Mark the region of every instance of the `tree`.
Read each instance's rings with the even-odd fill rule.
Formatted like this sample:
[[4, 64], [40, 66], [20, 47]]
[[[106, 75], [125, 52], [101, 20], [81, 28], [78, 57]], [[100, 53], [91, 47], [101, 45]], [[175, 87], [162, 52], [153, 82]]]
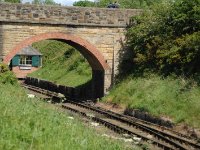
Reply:
[[[117, 1], [120, 5], [120, 8], [142, 8], [147, 7], [154, 4], [155, 3], [162, 1], [163, 0], [116, 0]], [[77, 2], [76, 2], [72, 5], [76, 6], [87, 7], [105, 7], [103, 8], [107, 7], [110, 2], [115, 3], [115, 0], [100, 0], [96, 0], [93, 2], [86, 0], [81, 0]]]
[[33, 4], [42, 4], [42, 1], [40, 0], [33, 0], [32, 3]]
[[144, 69], [146, 68], [155, 70], [165, 74], [175, 73], [178, 74], [190, 75], [196, 73], [200, 73], [200, 67], [199, 69], [200, 61], [200, 25], [199, 27], [200, 19], [200, 0], [179, 0], [169, 3], [164, 3], [155, 5], [150, 9], [145, 12], [141, 15], [133, 18], [133, 26], [128, 30], [127, 35], [127, 43], [130, 48], [134, 54], [132, 59], [134, 63], [133, 68], [137, 66]]
[[38, 4], [43, 5], [41, 4], [48, 5], [59, 5], [53, 1], [55, 0], [33, 0], [32, 3], [33, 4]]
[[55, 0], [45, 0], [44, 3], [44, 4], [49, 5], [55, 5], [57, 4], [53, 1]]
[[82, 0], [81, 1], [75, 2], [74, 1], [73, 6], [87, 7], [94, 7], [95, 5], [95, 3], [87, 0], [83, 0], [85, 1]]
[[21, 3], [21, 1], [19, 0], [0, 0], [0, 2], [4, 2], [13, 3]]

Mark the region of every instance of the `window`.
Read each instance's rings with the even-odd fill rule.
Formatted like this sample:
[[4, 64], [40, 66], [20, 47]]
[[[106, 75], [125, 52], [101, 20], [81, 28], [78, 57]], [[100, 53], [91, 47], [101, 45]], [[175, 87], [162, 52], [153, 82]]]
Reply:
[[20, 65], [29, 65], [27, 66], [32, 65], [32, 57], [30, 56], [20, 56]]

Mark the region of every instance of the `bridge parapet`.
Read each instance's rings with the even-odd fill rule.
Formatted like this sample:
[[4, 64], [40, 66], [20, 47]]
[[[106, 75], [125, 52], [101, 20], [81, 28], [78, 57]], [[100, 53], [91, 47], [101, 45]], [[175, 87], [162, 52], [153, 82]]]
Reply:
[[63, 25], [69, 25], [73, 26], [77, 25], [84, 26], [93, 26], [98, 27], [96, 26], [105, 27], [126, 27], [130, 20], [130, 17], [138, 15], [141, 11], [142, 10], [136, 9], [120, 9], [100, 8], [78, 7], [72, 7], [50, 6], [39, 5], [23, 4], [16, 4], [4, 3], [0, 3], [0, 22], [14, 22], [33, 23]]

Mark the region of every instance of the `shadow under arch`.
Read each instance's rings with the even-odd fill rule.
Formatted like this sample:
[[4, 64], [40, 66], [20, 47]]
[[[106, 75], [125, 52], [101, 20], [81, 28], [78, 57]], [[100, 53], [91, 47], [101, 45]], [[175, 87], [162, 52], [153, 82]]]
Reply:
[[104, 96], [104, 81], [105, 71], [110, 69], [109, 65], [106, 62], [102, 54], [98, 51], [96, 47], [90, 43], [88, 41], [76, 36], [69, 34], [58, 32], [54, 32], [50, 33], [43, 33], [29, 38], [22, 41], [18, 44], [4, 57], [3, 61], [4, 63], [9, 64], [11, 60], [16, 54], [18, 52], [23, 48], [33, 44], [34, 42], [38, 42], [44, 40], [51, 40], [49, 39], [55, 40], [59, 40], [64, 42], [74, 47], [75, 48], [86, 58], [90, 65], [92, 69], [92, 80], [90, 85], [89, 88], [91, 88], [90, 92], [94, 94], [92, 94], [92, 98], [98, 98]]

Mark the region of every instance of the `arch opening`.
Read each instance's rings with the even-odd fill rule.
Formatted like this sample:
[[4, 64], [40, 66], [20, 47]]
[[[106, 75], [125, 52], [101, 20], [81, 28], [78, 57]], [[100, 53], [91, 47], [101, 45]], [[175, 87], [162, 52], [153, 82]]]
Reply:
[[4, 63], [9, 64], [11, 60], [15, 55], [18, 52], [23, 48], [33, 44], [33, 43], [38, 42], [44, 40], [51, 40], [51, 39], [60, 41], [65, 42], [65, 43], [70, 45], [75, 48], [86, 58], [92, 69], [92, 80], [90, 81], [91, 83], [89, 87], [90, 88], [90, 92], [93, 93], [91, 98], [98, 98], [103, 96], [104, 94], [104, 81], [105, 71], [109, 69], [109, 67], [106, 62], [103, 56], [102, 55], [92, 44], [85, 40], [79, 37], [73, 36], [75, 35], [70, 35], [63, 33], [43, 33], [45, 34], [40, 34], [33, 37], [27, 39], [21, 42], [13, 48], [13, 50], [6, 56], [5, 57], [3, 61]]
[[23, 48], [28, 46], [31, 45], [32, 45], [32, 43], [38, 42], [44, 40], [50, 39], [59, 40], [63, 41], [80, 51], [83, 55], [88, 61], [92, 68], [92, 70], [105, 70], [109, 69], [109, 67], [101, 53], [97, 50], [97, 48], [87, 41], [79, 37], [77, 37], [73, 35], [62, 33], [43, 33], [45, 34], [40, 34], [33, 37], [31, 37], [21, 42], [13, 48], [9, 54], [5, 56], [4, 60], [3, 61], [4, 63], [9, 64], [11, 60], [15, 55], [18, 52]]

